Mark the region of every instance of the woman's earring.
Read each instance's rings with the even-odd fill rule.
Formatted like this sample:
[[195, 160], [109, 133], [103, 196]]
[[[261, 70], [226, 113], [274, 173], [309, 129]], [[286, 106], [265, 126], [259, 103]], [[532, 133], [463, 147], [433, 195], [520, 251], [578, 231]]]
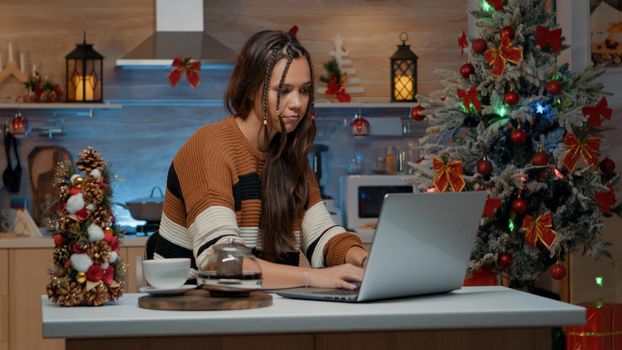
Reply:
[[264, 126], [268, 125], [267, 124], [267, 119], [265, 118], [264, 117], [263, 122]]

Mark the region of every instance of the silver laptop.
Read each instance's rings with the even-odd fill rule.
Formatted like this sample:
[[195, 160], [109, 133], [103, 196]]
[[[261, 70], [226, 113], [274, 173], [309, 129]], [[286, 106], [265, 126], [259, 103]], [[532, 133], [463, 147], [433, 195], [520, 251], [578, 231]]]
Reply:
[[387, 194], [383, 202], [363, 279], [358, 289], [354, 291], [335, 289], [311, 288], [294, 288], [275, 291], [278, 295], [289, 298], [351, 302], [360, 302], [383, 299], [441, 293], [445, 293], [461, 288], [466, 272], [468, 262], [482, 213], [486, 196], [485, 192], [446, 192], [442, 193], [403, 193]]

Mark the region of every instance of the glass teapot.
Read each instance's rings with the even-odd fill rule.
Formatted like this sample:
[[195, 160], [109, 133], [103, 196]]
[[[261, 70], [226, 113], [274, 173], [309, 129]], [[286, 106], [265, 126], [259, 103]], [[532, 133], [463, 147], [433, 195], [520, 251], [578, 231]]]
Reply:
[[245, 297], [249, 295], [249, 292], [262, 288], [262, 281], [261, 268], [257, 260], [252, 254], [250, 249], [239, 243], [230, 242], [213, 246], [208, 254], [207, 261], [200, 268], [198, 274], [198, 283], [203, 288], [209, 290], [211, 296], [216, 297]]

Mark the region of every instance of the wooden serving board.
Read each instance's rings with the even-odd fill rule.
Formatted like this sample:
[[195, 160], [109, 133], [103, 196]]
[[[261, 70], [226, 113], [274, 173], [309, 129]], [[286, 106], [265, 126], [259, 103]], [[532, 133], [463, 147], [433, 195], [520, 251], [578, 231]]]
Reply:
[[272, 295], [261, 292], [250, 292], [249, 297], [231, 298], [218, 298], [210, 296], [209, 291], [202, 289], [194, 289], [182, 295], [170, 296], [157, 296], [151, 295], [143, 296], [138, 299], [139, 307], [148, 309], [171, 310], [196, 311], [203, 310], [234, 310], [256, 308], [266, 307], [272, 305]]

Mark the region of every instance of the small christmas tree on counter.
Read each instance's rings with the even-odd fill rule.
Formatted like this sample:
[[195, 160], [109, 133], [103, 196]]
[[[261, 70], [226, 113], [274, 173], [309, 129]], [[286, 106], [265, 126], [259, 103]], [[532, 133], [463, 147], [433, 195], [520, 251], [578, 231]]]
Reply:
[[561, 262], [569, 252], [578, 251], [593, 256], [608, 255], [607, 244], [601, 238], [604, 217], [621, 213], [621, 206], [617, 205], [613, 188], [619, 179], [614, 170], [615, 164], [602, 153], [602, 122], [612, 117], [602, 85], [594, 81], [603, 71], [592, 67], [578, 73], [570, 72], [567, 65], [557, 66], [557, 56], [565, 47], [561, 29], [556, 26], [554, 15], [547, 11], [543, 0], [484, 0], [481, 11], [472, 12], [482, 30], [481, 37], [468, 40], [464, 32], [457, 42], [469, 58], [458, 72], [442, 71], [444, 89], [427, 96], [417, 96], [420, 106], [416, 113], [425, 114], [429, 127], [421, 140], [422, 160], [411, 164], [415, 171], [415, 181], [420, 188], [439, 191], [487, 191], [488, 197], [469, 265], [469, 271], [490, 270], [508, 277], [511, 287], [530, 287], [549, 267], [552, 277], [560, 279], [566, 275], [566, 269]]
[[114, 223], [114, 217], [111, 210], [111, 201], [112, 191], [109, 185], [110, 178], [106, 164], [99, 153], [90, 147], [80, 153], [76, 166], [82, 174], [68, 163], [59, 163], [56, 168], [55, 185], [58, 195], [57, 217], [51, 220], [48, 228], [54, 235], [55, 248], [53, 254], [54, 265], [49, 272], [51, 278], [46, 290], [50, 300], [63, 306], [72, 306], [83, 305], [98, 306], [117, 299], [122, 295], [125, 282], [126, 268], [119, 255], [118, 227]]

